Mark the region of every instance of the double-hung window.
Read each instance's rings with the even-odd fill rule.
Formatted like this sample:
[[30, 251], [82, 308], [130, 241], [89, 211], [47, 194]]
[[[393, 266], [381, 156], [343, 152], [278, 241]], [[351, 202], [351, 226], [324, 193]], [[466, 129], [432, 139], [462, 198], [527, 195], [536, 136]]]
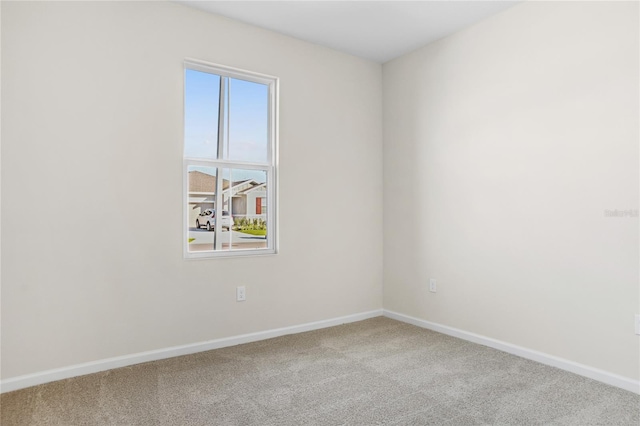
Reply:
[[195, 258], [276, 253], [277, 202], [276, 197], [277, 78], [194, 61], [186, 61], [184, 79], [184, 237], [185, 257]]

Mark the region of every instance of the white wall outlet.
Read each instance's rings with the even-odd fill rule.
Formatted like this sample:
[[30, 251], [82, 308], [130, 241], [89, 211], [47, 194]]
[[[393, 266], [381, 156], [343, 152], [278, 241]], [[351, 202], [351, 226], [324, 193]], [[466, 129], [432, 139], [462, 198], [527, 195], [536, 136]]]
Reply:
[[636, 314], [635, 317], [635, 333], [638, 335], [640, 335], [640, 314]]
[[429, 281], [429, 291], [434, 293], [437, 292], [437, 284], [436, 279], [431, 278]]
[[237, 301], [245, 301], [246, 299], [246, 291], [245, 286], [238, 286], [236, 290]]

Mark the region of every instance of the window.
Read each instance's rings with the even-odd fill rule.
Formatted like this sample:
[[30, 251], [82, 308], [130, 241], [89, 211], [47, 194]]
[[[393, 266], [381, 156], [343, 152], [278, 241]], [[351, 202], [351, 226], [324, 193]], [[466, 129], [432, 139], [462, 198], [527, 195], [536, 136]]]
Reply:
[[276, 152], [277, 78], [194, 61], [185, 61], [184, 128], [184, 159], [185, 257], [189, 258], [265, 254], [276, 253]]

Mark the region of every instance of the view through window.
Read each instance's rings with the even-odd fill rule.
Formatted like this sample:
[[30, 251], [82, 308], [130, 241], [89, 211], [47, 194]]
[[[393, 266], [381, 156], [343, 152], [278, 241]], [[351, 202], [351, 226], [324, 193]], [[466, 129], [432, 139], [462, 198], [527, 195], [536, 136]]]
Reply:
[[212, 257], [216, 256], [269, 253], [275, 252], [275, 178], [275, 122], [277, 78], [194, 62], [185, 62], [184, 130], [185, 216], [185, 256], [190, 257]]

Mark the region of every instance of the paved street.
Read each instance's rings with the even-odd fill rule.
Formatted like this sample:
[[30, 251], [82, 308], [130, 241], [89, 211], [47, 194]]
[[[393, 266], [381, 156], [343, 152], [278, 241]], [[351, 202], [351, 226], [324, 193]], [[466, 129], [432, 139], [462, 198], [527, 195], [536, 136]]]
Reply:
[[[242, 249], [259, 248], [266, 248], [267, 245], [265, 236], [257, 236], [234, 231], [222, 231], [221, 234], [223, 249], [228, 249], [230, 242], [232, 248]], [[215, 232], [202, 229], [189, 228], [189, 238], [195, 238], [189, 245], [189, 251], [208, 251], [212, 250]]]

